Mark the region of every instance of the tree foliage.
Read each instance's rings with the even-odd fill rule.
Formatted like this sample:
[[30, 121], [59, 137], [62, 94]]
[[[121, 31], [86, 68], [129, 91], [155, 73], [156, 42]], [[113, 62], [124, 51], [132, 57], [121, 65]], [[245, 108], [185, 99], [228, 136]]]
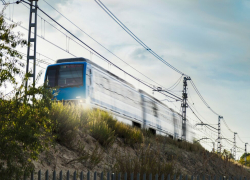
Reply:
[[3, 11], [4, 13], [4, 9], [3, 9], [0, 15], [0, 41], [1, 39], [0, 46], [0, 50], [1, 48], [0, 55], [0, 69], [1, 67], [0, 76], [0, 87], [4, 85], [3, 84], [7, 82], [11, 82], [13, 84], [17, 84], [17, 82], [15, 76], [17, 75], [21, 75], [22, 73], [20, 67], [24, 67], [24, 64], [19, 61], [18, 60], [18, 59], [22, 59], [22, 55], [15, 49], [16, 47], [21, 46], [22, 47], [27, 45], [27, 41], [21, 38], [22, 36], [21, 32], [15, 33], [14, 34], [13, 29], [18, 25], [14, 23], [12, 24], [7, 24], [5, 21]]
[[[6, 88], [6, 83], [10, 83], [14, 88], [12, 96], [8, 98], [2, 93], [2, 97], [0, 101], [0, 175], [1, 179], [13, 179], [17, 176], [23, 176], [23, 174], [27, 174], [34, 168], [31, 160], [36, 160], [39, 154], [48, 144], [52, 137], [51, 132], [51, 122], [49, 118], [49, 111], [51, 107], [51, 100], [52, 96], [49, 89], [45, 87], [37, 87], [30, 86], [25, 92], [24, 83], [26, 79], [22, 70], [23, 64], [19, 62], [22, 56], [16, 49], [18, 46], [22, 47], [27, 46], [27, 41], [23, 39], [21, 33], [13, 31], [17, 24], [12, 24], [8, 25], [5, 21], [2, 10], [0, 16], [0, 75], [0, 88]], [[22, 79], [21, 85], [16, 78], [21, 75]], [[36, 98], [26, 99], [28, 93], [31, 97], [35, 96]]]
[[[247, 166], [250, 167], [250, 153], [246, 153], [248, 154], [244, 153], [240, 158], [239, 162], [242, 164]], [[246, 160], [245, 162], [245, 158], [246, 156]]]

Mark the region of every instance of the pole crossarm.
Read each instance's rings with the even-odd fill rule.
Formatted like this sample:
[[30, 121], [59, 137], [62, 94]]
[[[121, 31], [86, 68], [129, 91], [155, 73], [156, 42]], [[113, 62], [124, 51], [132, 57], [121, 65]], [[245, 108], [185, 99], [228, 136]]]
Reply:
[[[223, 139], [224, 139], [233, 143], [235, 143], [227, 138], [220, 138], [221, 141]], [[218, 139], [214, 140], [217, 141], [220, 139]]]
[[179, 100], [175, 100], [177, 101], [181, 101], [183, 100], [179, 97], [173, 94], [168, 91], [164, 90], [160, 87], [156, 87], [158, 88], [153, 90], [154, 91], [161, 92], [165, 92], [173, 96]]
[[195, 126], [202, 125], [208, 126], [216, 130], [219, 130], [214, 127], [208, 124], [202, 123], [198, 123], [196, 124], [195, 125]]

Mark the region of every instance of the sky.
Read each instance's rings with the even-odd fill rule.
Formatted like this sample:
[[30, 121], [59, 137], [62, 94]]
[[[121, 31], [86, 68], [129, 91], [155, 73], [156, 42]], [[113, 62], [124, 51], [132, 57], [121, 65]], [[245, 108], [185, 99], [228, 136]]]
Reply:
[[[235, 1], [231, 0], [205, 0], [201, 1], [195, 0], [129, 0], [123, 1], [103, 0], [104, 5], [139, 38], [163, 59], [182, 72], [190, 76], [203, 97], [212, 109], [223, 117], [231, 130], [238, 133], [241, 139], [236, 137], [237, 146], [244, 149], [244, 145], [241, 141], [250, 143], [250, 136], [249, 132], [250, 124], [250, 111], [249, 107], [250, 95], [250, 50], [250, 1], [244, 0]], [[88, 36], [89, 35], [120, 58], [165, 88], [171, 87], [181, 76], [153, 56], [141, 46], [108, 16], [98, 5], [94, 0], [49, 0], [50, 4], [85, 32], [77, 28], [46, 4], [44, 0], [38, 0], [38, 6], [78, 37], [108, 59], [133, 75], [155, 86], [159, 86], [135, 71], [99, 45]], [[38, 38], [37, 51], [37, 58], [53, 63], [56, 59], [73, 57], [72, 55], [55, 47], [46, 41], [46, 39], [77, 56], [91, 59], [96, 63], [113, 72], [130, 82], [137, 88], [143, 89], [152, 94], [151, 90], [120, 72], [76, 43], [72, 39], [68, 40], [69, 35], [39, 11], [37, 34], [44, 38]], [[212, 113], [199, 98], [188, 81], [188, 92], [191, 109], [196, 109], [201, 120], [217, 128], [218, 116]], [[20, 22], [23, 27], [28, 28], [29, 10], [22, 3], [11, 5], [5, 10], [6, 17], [16, 22]], [[197, 139], [206, 136], [216, 138], [217, 134], [203, 127], [197, 127]], [[221, 126], [223, 136], [233, 141], [233, 135], [222, 121]], [[173, 102], [163, 101], [170, 107], [180, 112], [180, 102]], [[188, 108], [187, 114], [190, 122], [194, 124], [200, 122]], [[180, 97], [183, 85], [182, 80], [173, 91]], [[208, 140], [200, 142], [211, 151], [212, 143]], [[223, 139], [222, 144], [228, 150], [233, 147]], [[25, 39], [28, 35], [26, 30], [19, 28]], [[62, 34], [47, 23], [49, 22], [67, 35]], [[154, 97], [163, 100], [167, 98], [154, 93]], [[237, 152], [237, 158], [244, 152]], [[38, 67], [38, 71], [45, 72], [42, 68]], [[26, 54], [26, 49], [19, 49]], [[204, 134], [199, 134], [201, 129]], [[40, 64], [43, 68], [47, 66]]]

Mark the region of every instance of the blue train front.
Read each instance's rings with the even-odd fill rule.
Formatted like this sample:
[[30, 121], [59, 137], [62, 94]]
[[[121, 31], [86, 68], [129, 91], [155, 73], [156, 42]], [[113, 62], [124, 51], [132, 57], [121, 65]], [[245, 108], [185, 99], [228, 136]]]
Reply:
[[[48, 65], [45, 77], [45, 82], [47, 82], [50, 87], [58, 87], [58, 94], [56, 97], [57, 100], [72, 101], [78, 103], [83, 103], [93, 108], [99, 108], [112, 113], [115, 118], [124, 123], [142, 128], [149, 129], [152, 133], [166, 135], [175, 139], [181, 140], [182, 128], [182, 119], [181, 115], [177, 113], [161, 102], [144, 91], [142, 90], [138, 90], [131, 84], [103, 68], [89, 60], [84, 58], [74, 58], [70, 59], [64, 59], [58, 60], [56, 64]], [[192, 142], [195, 134], [191, 125], [187, 122], [187, 140]]]
[[77, 59], [65, 59], [59, 60], [58, 59], [57, 64], [50, 65], [48, 66], [46, 71], [45, 80], [48, 84], [49, 87], [59, 87], [58, 94], [56, 97], [57, 100], [78, 101], [84, 102], [86, 99], [86, 72], [87, 62], [85, 62], [83, 58], [79, 58]]

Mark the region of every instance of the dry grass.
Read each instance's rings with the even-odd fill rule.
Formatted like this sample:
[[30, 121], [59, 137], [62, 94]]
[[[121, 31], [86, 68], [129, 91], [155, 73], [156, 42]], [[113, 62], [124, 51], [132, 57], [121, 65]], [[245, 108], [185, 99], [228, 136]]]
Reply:
[[[158, 174], [159, 176], [163, 174], [165, 175], [165, 179], [166, 179], [168, 174], [172, 174], [176, 173], [175, 169], [173, 165], [173, 162], [169, 161], [167, 161], [167, 159], [165, 155], [161, 153], [159, 148], [153, 148], [150, 146], [144, 147], [143, 145], [136, 149], [136, 153], [135, 155], [131, 155], [130, 153], [125, 152], [121, 152], [117, 154], [116, 158], [116, 162], [113, 168], [113, 172], [120, 173], [128, 173], [128, 175], [132, 173], [134, 173], [134, 175], [141, 174], [140, 179], [142, 179], [142, 175], [145, 174], [148, 176], [151, 174], [154, 175]], [[130, 176], [128, 176], [128, 179], [130, 180]]]
[[[169, 174], [179, 173], [178, 168], [181, 172], [185, 166], [184, 172], [190, 175], [192, 174], [199, 175], [205, 174], [208, 175], [222, 175], [227, 174], [231, 176], [235, 174], [244, 175], [248, 175], [248, 172], [238, 165], [236, 165], [229, 159], [207, 151], [198, 143], [179, 142], [168, 137], [157, 135], [152, 135], [150, 131], [131, 127], [120, 122], [115, 119], [108, 113], [97, 109], [93, 110], [87, 110], [77, 106], [68, 104], [64, 105], [60, 103], [53, 103], [50, 117], [54, 124], [54, 133], [57, 137], [57, 141], [67, 147], [71, 144], [76, 141], [76, 133], [83, 133], [91, 135], [96, 141], [90, 142], [95, 144], [96, 148], [90, 151], [80, 150], [83, 149], [80, 145], [76, 148], [79, 158], [73, 159], [71, 163], [77, 161], [85, 165], [88, 169], [92, 169], [100, 164], [110, 170], [117, 173], [128, 173], [128, 179], [130, 173], [141, 174], [140, 178], [142, 178], [145, 172], [147, 179], [151, 172], [153, 178], [155, 174], [164, 174], [166, 179], [168, 173]], [[105, 157], [112, 157], [110, 162], [109, 162], [103, 158], [102, 154], [106, 154]], [[110, 153], [108, 152], [116, 147], [118, 150]], [[125, 152], [121, 151], [121, 147], [127, 149]], [[84, 143], [90, 144], [86, 140]], [[119, 137], [119, 141], [115, 140]]]

